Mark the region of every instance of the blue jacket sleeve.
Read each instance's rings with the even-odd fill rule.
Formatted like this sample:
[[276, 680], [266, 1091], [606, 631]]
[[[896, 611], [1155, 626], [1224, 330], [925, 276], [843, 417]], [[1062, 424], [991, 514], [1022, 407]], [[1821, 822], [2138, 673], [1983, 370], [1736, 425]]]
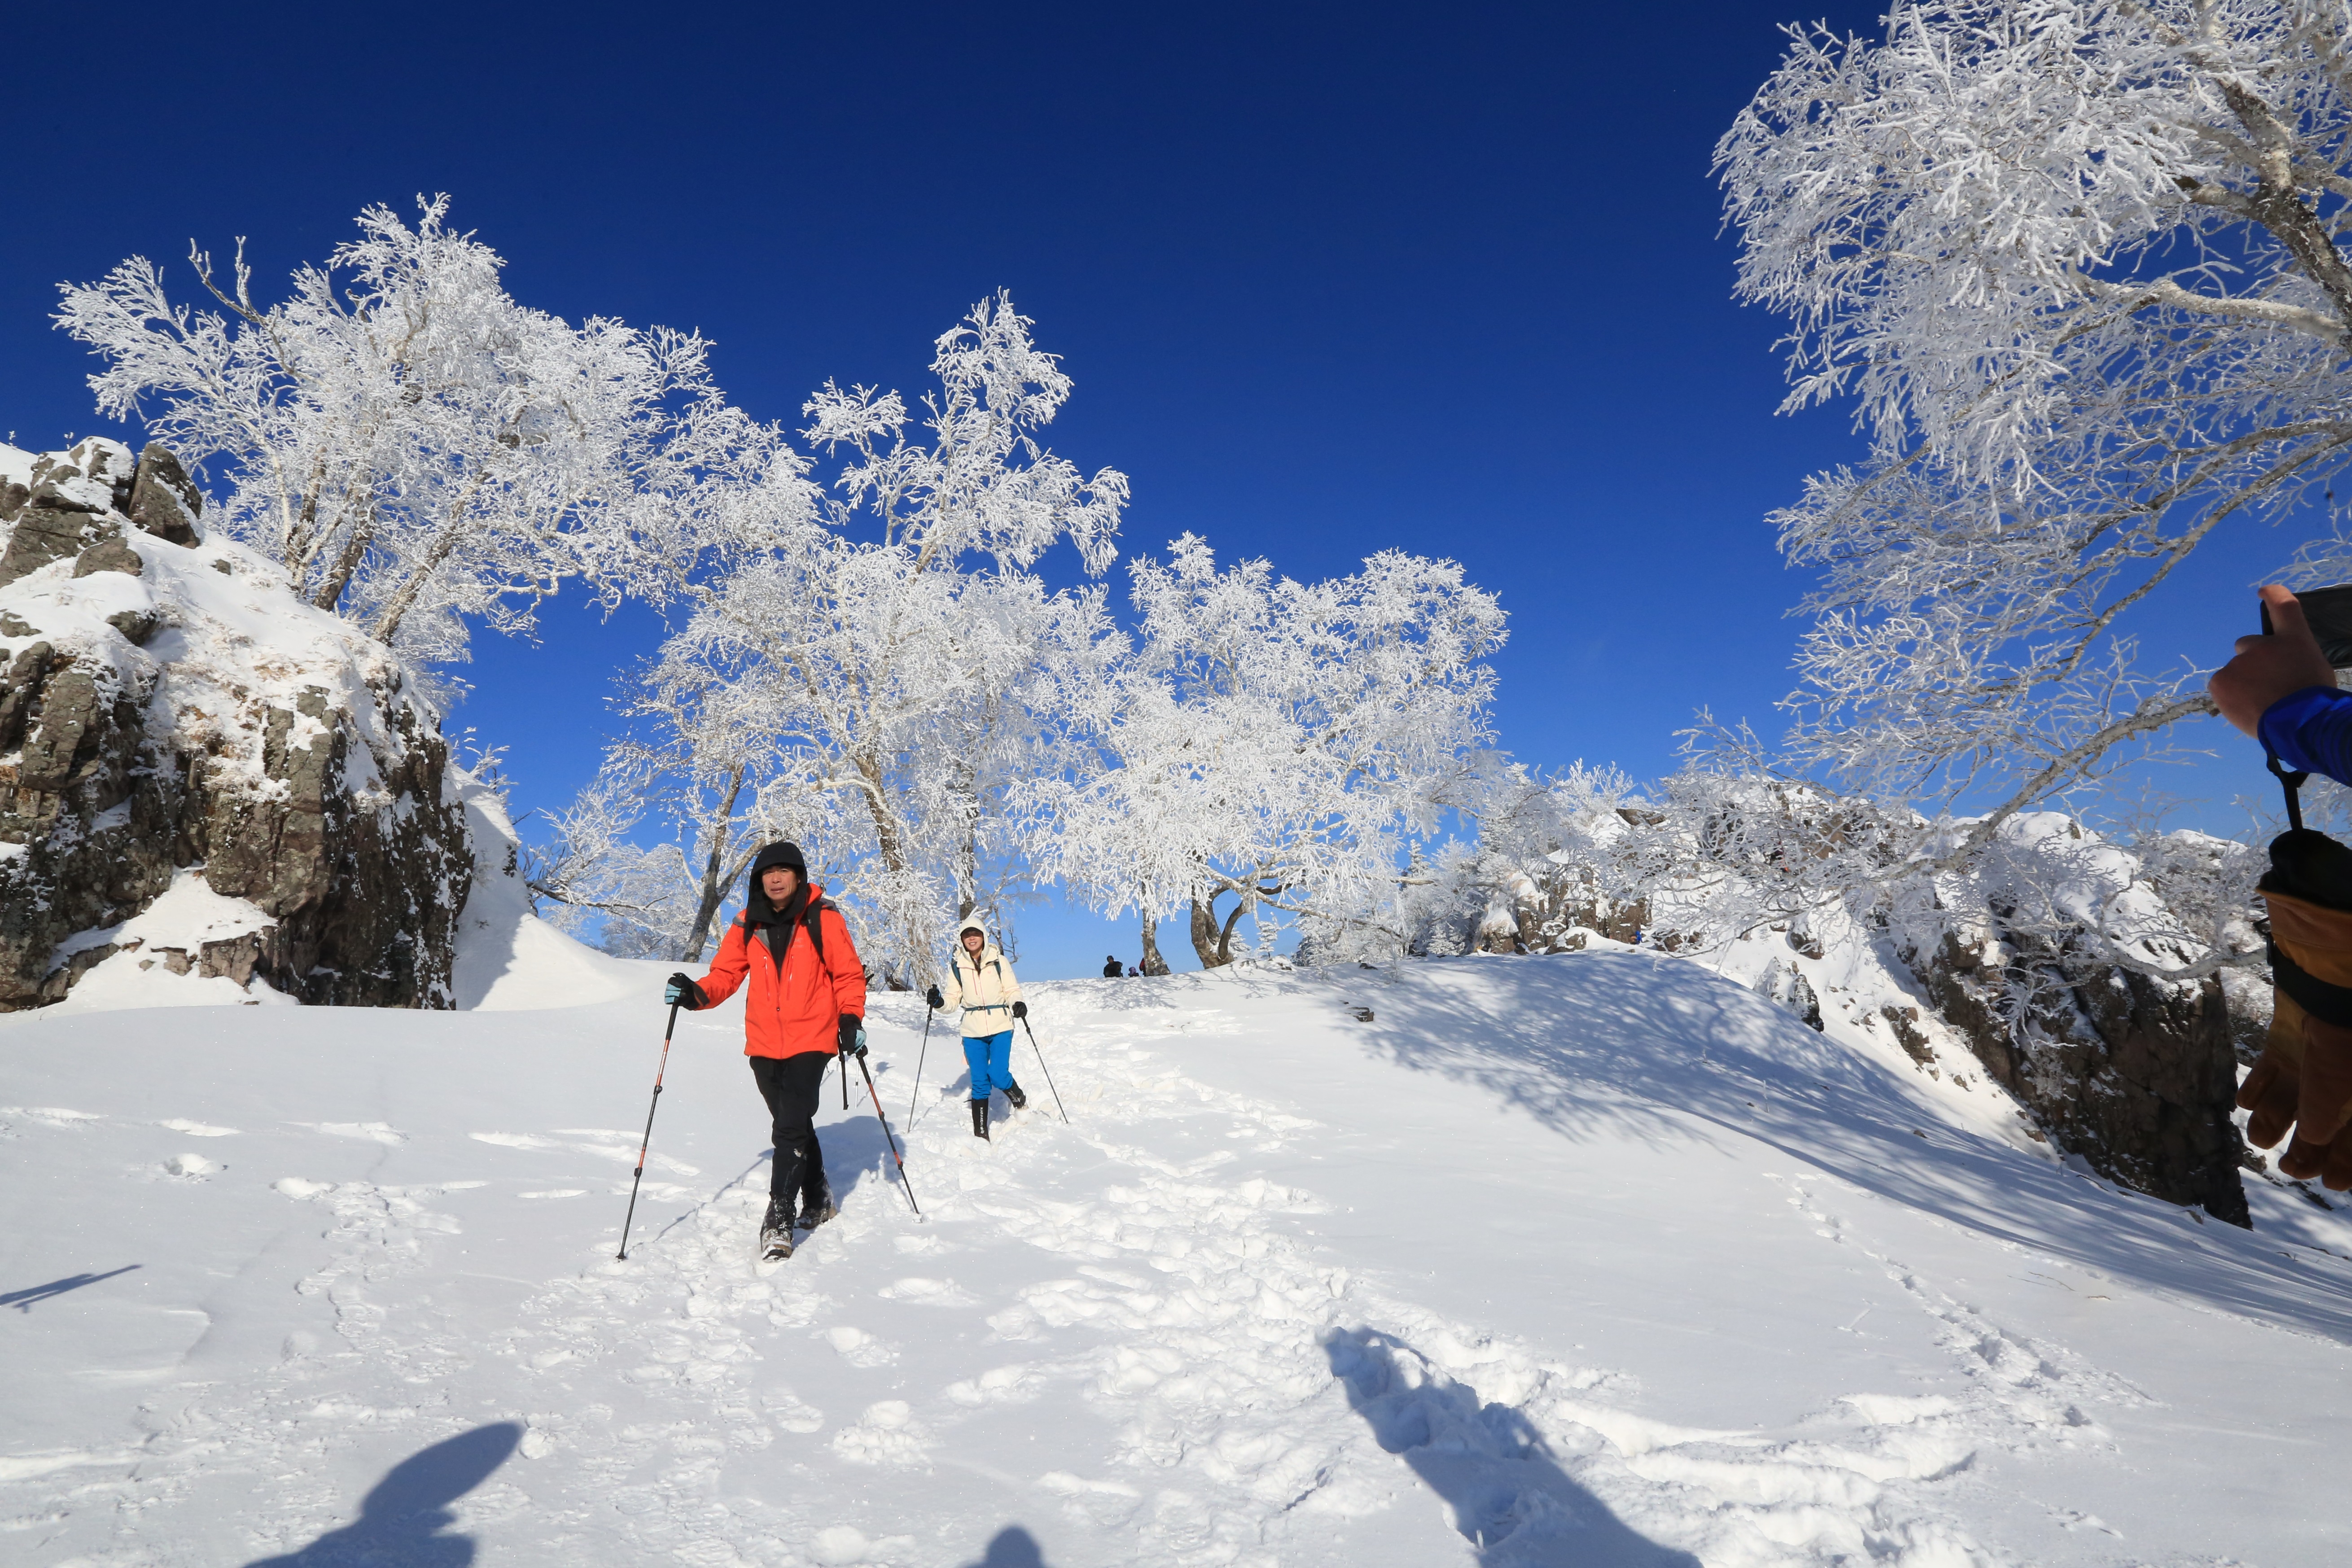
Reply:
[[2352, 785], [2352, 692], [2315, 685], [2284, 697], [2264, 711], [2258, 724], [2258, 738], [2288, 771], [2314, 772]]

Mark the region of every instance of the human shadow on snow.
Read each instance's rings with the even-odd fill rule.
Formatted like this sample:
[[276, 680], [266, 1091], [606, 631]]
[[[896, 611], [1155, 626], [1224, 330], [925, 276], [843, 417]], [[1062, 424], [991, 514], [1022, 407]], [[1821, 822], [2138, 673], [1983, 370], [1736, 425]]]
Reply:
[[1017, 1524], [1006, 1527], [991, 1540], [982, 1559], [967, 1568], [1050, 1568], [1043, 1557], [1041, 1548], [1030, 1533]]
[[1333, 1331], [1323, 1341], [1334, 1375], [1341, 1381], [1351, 1408], [1363, 1416], [1382, 1449], [1400, 1456], [1448, 1506], [1454, 1527], [1489, 1568], [1576, 1564], [1576, 1568], [1700, 1568], [1695, 1555], [1654, 1542], [1632, 1529], [1563, 1469], [1545, 1441], [1520, 1412], [1502, 1404], [1479, 1402], [1476, 1391], [1446, 1376], [1402, 1340], [1369, 1328]]
[[294, 1553], [255, 1562], [247, 1568], [355, 1568], [369, 1564], [398, 1563], [403, 1568], [467, 1568], [476, 1559], [476, 1542], [470, 1535], [445, 1532], [456, 1520], [448, 1506], [482, 1483], [513, 1454], [524, 1433], [515, 1422], [499, 1422], [479, 1427], [422, 1450], [394, 1467], [364, 1498], [358, 1521], [323, 1535]]
[[1759, 1142], [1858, 1188], [1999, 1240], [2066, 1258], [2175, 1296], [2352, 1342], [2352, 1283], [2284, 1257], [2271, 1240], [2105, 1184], [1943, 1121], [1892, 1070], [1812, 1031], [1769, 1000], [1689, 962], [1625, 952], [1424, 961], [1386, 986], [1367, 1045], [1405, 1067], [1480, 1084], [1560, 1135], [1582, 1141], [1601, 1131], [1684, 1150], [1694, 1163], [1729, 1155], [1736, 1138]]

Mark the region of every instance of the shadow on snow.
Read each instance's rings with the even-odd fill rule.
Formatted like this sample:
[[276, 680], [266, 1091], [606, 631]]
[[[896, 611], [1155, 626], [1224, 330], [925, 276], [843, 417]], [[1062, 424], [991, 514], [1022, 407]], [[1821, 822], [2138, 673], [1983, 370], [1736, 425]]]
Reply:
[[967, 1568], [1048, 1568], [1038, 1544], [1030, 1533], [1017, 1524], [1006, 1527], [991, 1540], [986, 1548], [983, 1557]]
[[1685, 1151], [1694, 1163], [1752, 1140], [1867, 1192], [2001, 1241], [2054, 1255], [2181, 1299], [2352, 1343], [2352, 1280], [2281, 1253], [2278, 1236], [2252, 1235], [2090, 1177], [1943, 1121], [1898, 1074], [1809, 1029], [1775, 1003], [1689, 962], [1634, 953], [1420, 961], [1387, 982], [1367, 1046], [1403, 1066], [1479, 1084], [1560, 1135], [1583, 1142], [1601, 1132]]
[[21, 1312], [29, 1313], [33, 1304], [141, 1268], [143, 1265], [132, 1264], [101, 1274], [86, 1272], [0, 1295], [0, 1307], [14, 1306]]
[[1564, 1470], [1524, 1415], [1507, 1405], [1480, 1402], [1475, 1390], [1446, 1376], [1400, 1339], [1369, 1329], [1333, 1331], [1324, 1342], [1334, 1375], [1340, 1379], [1352, 1409], [1364, 1417], [1383, 1450], [1400, 1456], [1450, 1508], [1454, 1526], [1491, 1568], [1576, 1564], [1578, 1568], [1699, 1568], [1698, 1559], [1639, 1535]]
[[479, 1427], [422, 1450], [394, 1468], [364, 1498], [358, 1521], [321, 1536], [295, 1553], [257, 1561], [247, 1568], [331, 1568], [394, 1563], [404, 1568], [468, 1568], [477, 1555], [472, 1536], [445, 1532], [456, 1520], [448, 1506], [483, 1482], [512, 1455], [524, 1433], [519, 1423], [500, 1422]]

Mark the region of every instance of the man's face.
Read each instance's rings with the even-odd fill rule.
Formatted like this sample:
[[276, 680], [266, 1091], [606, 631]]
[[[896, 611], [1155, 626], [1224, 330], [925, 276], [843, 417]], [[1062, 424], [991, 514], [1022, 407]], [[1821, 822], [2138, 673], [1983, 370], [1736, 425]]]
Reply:
[[761, 880], [762, 889], [771, 903], [780, 905], [788, 900], [798, 886], [799, 879], [796, 871], [785, 867], [771, 867], [762, 872]]

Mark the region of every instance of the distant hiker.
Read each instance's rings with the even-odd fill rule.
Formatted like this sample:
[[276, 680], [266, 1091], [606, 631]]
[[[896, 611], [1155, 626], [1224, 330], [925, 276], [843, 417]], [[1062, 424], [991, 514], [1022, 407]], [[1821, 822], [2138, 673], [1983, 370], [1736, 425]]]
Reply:
[[1102, 973], [1105, 978], [1122, 978], [1123, 969], [1121, 962], [1113, 955], [1108, 955]]
[[[991, 1089], [1001, 1089], [1015, 1110], [1024, 1109], [1028, 1099], [1008, 1071], [1014, 1020], [1025, 1018], [1028, 1011], [1013, 968], [987, 938], [984, 927], [976, 920], [966, 920], [958, 931], [958, 949], [950, 962], [962, 1023], [963, 1045], [971, 1074], [971, 1101], [973, 1136], [987, 1140]], [[949, 1005], [936, 984], [927, 992], [926, 1000], [933, 1009], [943, 1009]]]
[[1135, 967], [1130, 965], [1126, 969], [1126, 978], [1139, 978], [1139, 971]]
[[797, 845], [780, 841], [761, 849], [752, 864], [744, 909], [727, 931], [709, 973], [698, 983], [681, 972], [670, 976], [664, 999], [698, 1010], [722, 1003], [750, 976], [745, 1018], [746, 1054], [772, 1123], [771, 1195], [761, 1231], [761, 1248], [771, 1258], [789, 1258], [793, 1247], [794, 1198], [800, 1198], [799, 1226], [813, 1229], [836, 1215], [814, 1125], [825, 1066], [838, 1055], [864, 1055], [865, 973], [843, 918], [821, 888], [808, 885], [805, 859]]

